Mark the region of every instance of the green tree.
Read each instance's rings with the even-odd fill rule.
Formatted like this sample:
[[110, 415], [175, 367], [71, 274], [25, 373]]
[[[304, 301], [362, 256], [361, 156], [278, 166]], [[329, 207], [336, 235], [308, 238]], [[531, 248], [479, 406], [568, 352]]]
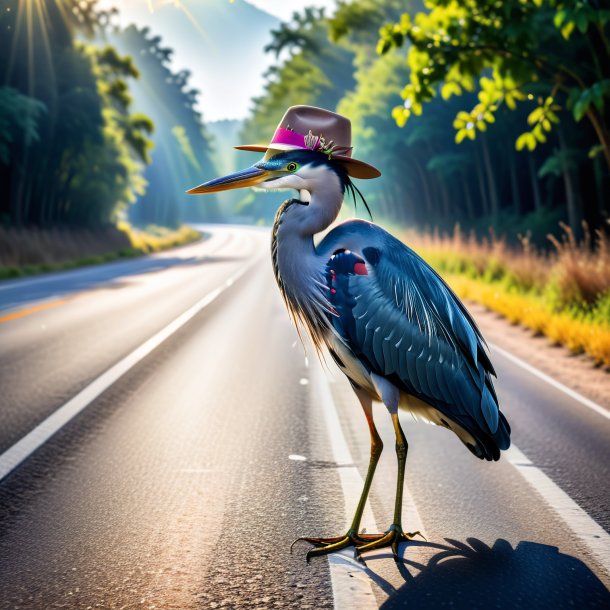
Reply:
[[206, 178], [212, 178], [215, 173], [211, 157], [211, 143], [197, 106], [199, 92], [190, 86], [190, 73], [186, 70], [175, 72], [170, 67], [172, 50], [163, 46], [161, 38], [151, 33], [149, 29], [132, 25], [123, 30], [117, 29], [109, 37], [113, 44], [123, 52], [138, 58], [138, 68], [143, 77], [131, 87], [135, 106], [153, 119], [156, 129], [152, 137], [155, 147], [151, 155], [151, 163], [143, 174], [150, 185], [130, 210], [130, 218], [141, 225], [156, 224], [175, 227], [185, 216], [195, 220], [212, 220], [220, 216], [215, 199], [211, 197], [201, 201], [184, 194], [186, 189]]
[[296, 13], [290, 22], [282, 24], [278, 30], [272, 32], [272, 41], [265, 49], [282, 57], [277, 65], [270, 68], [266, 74], [266, 83], [263, 95], [253, 100], [253, 110], [245, 125], [242, 136], [247, 141], [267, 141], [276, 128], [278, 120], [289, 106], [297, 104], [311, 104], [334, 110], [344, 94], [354, 86], [353, 67], [354, 53], [344, 46], [331, 43], [328, 38], [328, 22], [322, 10], [305, 9], [302, 14]]
[[516, 141], [517, 149], [534, 149], [538, 143], [545, 142], [553, 124], [559, 122], [559, 110], [567, 107], [577, 122], [586, 117], [594, 129], [599, 142], [592, 154], [602, 152], [610, 169], [610, 45], [607, 26], [610, 16], [610, 10], [600, 9], [594, 0], [578, 0], [567, 2], [560, 0], [511, 0], [503, 2], [492, 0], [428, 0], [429, 11], [417, 13], [414, 18], [404, 13], [399, 22], [382, 29], [378, 49], [381, 54], [408, 42], [409, 79], [401, 94], [405, 102], [392, 113], [399, 124], [404, 124], [410, 116], [422, 114], [424, 105], [437, 95], [437, 85], [444, 100], [478, 88], [478, 100], [472, 109], [458, 112], [455, 122], [457, 143], [484, 130], [495, 121], [498, 109], [504, 105], [514, 110], [519, 102], [535, 102], [527, 117], [528, 128]]
[[[378, 144], [369, 160], [388, 159], [382, 168], [386, 178], [400, 184], [398, 203], [383, 205], [389, 211], [416, 199], [430, 203], [427, 216], [431, 223], [470, 222], [484, 230], [490, 224], [514, 234], [530, 225], [540, 228], [542, 234], [555, 229], [554, 219], [565, 218], [575, 230], [583, 217], [593, 226], [602, 226], [610, 212], [610, 199], [606, 148], [601, 144], [608, 127], [606, 81], [608, 77], [607, 11], [599, 11], [593, 3], [513, 0], [501, 3], [490, 0], [406, 2], [358, 0], [341, 3], [331, 22], [330, 35], [347, 39], [356, 55], [356, 89], [344, 99], [353, 98], [353, 104], [339, 106], [356, 117], [355, 134], [359, 134], [358, 122], [372, 123], [376, 118], [364, 110], [390, 84], [396, 86], [395, 76], [370, 68], [376, 63], [371, 48], [378, 24], [385, 22], [376, 41], [381, 57], [398, 57], [403, 74], [393, 93], [387, 92], [396, 125], [403, 127], [404, 146], [388, 124], [379, 124], [377, 130], [368, 129], [368, 140]], [[451, 171], [441, 162], [456, 159], [455, 154], [465, 159], [460, 170]], [[554, 172], [538, 172], [549, 155], [555, 156]], [[426, 117], [419, 121], [411, 120], [425, 110]], [[371, 184], [372, 197], [377, 197], [379, 189]], [[516, 152], [516, 140], [526, 153]], [[576, 106], [584, 93], [585, 103]], [[396, 209], [391, 217], [401, 218]]]
[[0, 213], [5, 221], [16, 225], [33, 224], [44, 226], [59, 224], [97, 225], [112, 222], [121, 208], [134, 199], [134, 194], [143, 190], [141, 171], [147, 159], [149, 123], [144, 117], [131, 116], [127, 82], [138, 77], [133, 63], [109, 48], [100, 50], [77, 40], [77, 35], [90, 36], [104, 28], [110, 15], [96, 9], [97, 0], [52, 0], [44, 3], [25, 0], [9, 0], [0, 14], [0, 76], [5, 84], [3, 98], [7, 106], [21, 103], [21, 114], [16, 121], [3, 112], [11, 126], [1, 135], [5, 153], [0, 161], [0, 183], [6, 196], [0, 202]]
[[22, 94], [14, 88], [8, 87], [0, 87], [0, 164], [9, 165], [11, 158], [11, 145], [17, 140], [23, 141], [28, 146], [38, 141], [40, 137], [38, 127], [41, 116], [46, 112], [46, 107], [42, 102]]

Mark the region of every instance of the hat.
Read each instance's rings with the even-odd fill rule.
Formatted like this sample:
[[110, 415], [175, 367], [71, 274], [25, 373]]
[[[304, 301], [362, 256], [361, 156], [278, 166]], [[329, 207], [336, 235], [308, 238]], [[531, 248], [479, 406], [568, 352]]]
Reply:
[[380, 171], [373, 166], [362, 161], [352, 158], [351, 133], [351, 123], [349, 119], [333, 112], [312, 106], [299, 105], [290, 107], [285, 113], [276, 130], [271, 141], [268, 145], [243, 145], [234, 147], [240, 150], [260, 152], [265, 152], [269, 149], [280, 150], [289, 150], [306, 149], [322, 152], [328, 155], [330, 159], [337, 161], [344, 165], [349, 175], [357, 178], [366, 179], [375, 178], [381, 175]]

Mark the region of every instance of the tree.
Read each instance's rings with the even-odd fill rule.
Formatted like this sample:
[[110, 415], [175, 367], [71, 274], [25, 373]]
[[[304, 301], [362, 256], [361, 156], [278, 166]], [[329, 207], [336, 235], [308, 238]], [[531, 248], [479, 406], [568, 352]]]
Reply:
[[251, 116], [246, 122], [242, 135], [248, 141], [263, 141], [269, 138], [286, 108], [296, 104], [308, 104], [334, 109], [344, 94], [354, 86], [353, 69], [354, 54], [346, 46], [333, 44], [328, 39], [328, 23], [322, 10], [305, 9], [302, 14], [296, 13], [290, 22], [282, 24], [278, 30], [272, 31], [272, 42], [265, 48], [270, 52], [274, 52], [278, 58], [284, 51], [288, 51], [288, 55], [279, 60], [279, 65], [272, 66], [266, 74], [265, 94], [255, 99]]
[[143, 77], [131, 87], [135, 106], [153, 119], [156, 129], [152, 137], [155, 147], [151, 155], [151, 162], [143, 175], [150, 185], [130, 210], [130, 218], [139, 224], [177, 225], [184, 216], [198, 220], [212, 220], [219, 216], [215, 198], [209, 197], [204, 201], [195, 201], [193, 197], [184, 194], [187, 188], [202, 181], [205, 175], [212, 179], [215, 172], [211, 159], [211, 144], [200, 113], [196, 108], [199, 92], [190, 87], [190, 73], [186, 70], [174, 72], [170, 66], [172, 50], [163, 46], [161, 38], [151, 33], [149, 29], [132, 25], [125, 29], [115, 29], [108, 39], [123, 52], [137, 58], [138, 69]]
[[409, 80], [402, 92], [404, 104], [393, 109], [393, 117], [402, 125], [413, 115], [421, 115], [424, 105], [437, 96], [437, 85], [441, 85], [440, 94], [444, 99], [478, 89], [478, 100], [472, 109], [458, 112], [454, 125], [457, 130], [456, 142], [475, 137], [477, 131], [485, 131], [495, 120], [498, 109], [504, 105], [513, 110], [519, 102], [536, 103], [527, 118], [528, 128], [516, 141], [516, 148], [534, 150], [537, 144], [545, 142], [553, 124], [559, 122], [559, 110], [567, 107], [577, 122], [587, 117], [598, 139], [598, 146], [590, 151], [592, 155], [602, 153], [610, 170], [610, 45], [607, 28], [610, 10], [600, 9], [595, 0], [531, 0], [510, 0], [503, 2], [487, 0], [427, 0], [428, 11], [419, 13], [414, 17], [404, 13], [399, 22], [382, 29], [378, 50], [383, 53], [409, 42], [407, 61], [410, 68]]
[[11, 158], [11, 146], [15, 140], [22, 140], [29, 146], [40, 139], [38, 126], [42, 116], [46, 111], [46, 107], [42, 102], [22, 94], [12, 87], [0, 87], [0, 163], [9, 165]]
[[91, 44], [77, 40], [77, 35], [89, 36], [103, 28], [109, 14], [96, 10], [96, 0], [51, 0], [45, 3], [22, 0], [9, 0], [7, 10], [0, 11], [0, 76], [6, 84], [2, 96], [7, 112], [2, 112], [1, 122], [8, 119], [9, 128], [2, 128], [3, 158], [0, 163], [0, 183], [6, 196], [0, 202], [0, 212], [5, 221], [15, 225], [32, 224], [43, 226], [62, 224], [97, 225], [113, 222], [120, 210], [142, 192], [145, 185], [141, 177], [149, 146], [147, 136], [153, 125], [144, 117], [130, 113], [129, 81], [137, 78], [138, 73], [132, 61], [110, 48], [96, 49]]

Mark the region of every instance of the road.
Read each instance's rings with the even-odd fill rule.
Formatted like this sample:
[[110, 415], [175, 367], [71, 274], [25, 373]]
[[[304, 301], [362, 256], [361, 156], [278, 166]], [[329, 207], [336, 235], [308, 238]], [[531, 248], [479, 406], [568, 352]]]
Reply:
[[[311, 351], [306, 352], [289, 320], [272, 278], [267, 230], [229, 226], [207, 228], [207, 240], [155, 256], [0, 284], [0, 608], [147, 608], [170, 609], [211, 608], [610, 608], [610, 419], [524, 369], [499, 350], [492, 350], [502, 406], [513, 428], [514, 447], [497, 464], [478, 461], [447, 431], [401, 416], [409, 439], [405, 527], [422, 530], [426, 538], [402, 547], [404, 562], [396, 565], [385, 550], [370, 554], [365, 567], [353, 562], [351, 552], [305, 563], [306, 544], [289, 545], [297, 536], [342, 534], [355, 505], [368, 459], [368, 431], [359, 407], [334, 365], [320, 366]], [[390, 419], [381, 405], [375, 415], [386, 443], [366, 515], [367, 531], [387, 528], [392, 512], [396, 468]]]

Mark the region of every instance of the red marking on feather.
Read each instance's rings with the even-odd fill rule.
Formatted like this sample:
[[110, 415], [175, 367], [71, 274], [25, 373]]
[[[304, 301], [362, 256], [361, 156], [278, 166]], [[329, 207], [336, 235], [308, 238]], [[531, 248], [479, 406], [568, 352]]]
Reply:
[[332, 294], [335, 294], [336, 293], [336, 289], [332, 288], [331, 291]]
[[359, 262], [354, 264], [354, 273], [360, 275], [368, 275], [368, 271], [365, 264]]

